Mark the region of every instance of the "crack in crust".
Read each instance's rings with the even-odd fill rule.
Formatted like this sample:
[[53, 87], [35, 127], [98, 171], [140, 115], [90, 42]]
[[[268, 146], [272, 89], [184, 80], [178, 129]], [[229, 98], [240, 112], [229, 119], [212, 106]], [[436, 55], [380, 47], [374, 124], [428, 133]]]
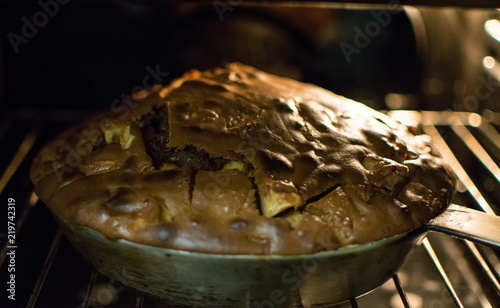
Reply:
[[166, 165], [174, 165], [178, 167], [196, 170], [205, 170], [214, 171], [221, 170], [229, 160], [219, 157], [214, 157], [205, 151], [189, 145], [182, 148], [168, 147], [169, 139], [169, 115], [167, 106], [162, 106], [157, 108], [154, 108], [152, 112], [147, 114], [140, 119], [139, 123], [142, 135], [146, 148], [147, 153], [152, 159], [155, 169], [160, 169]]

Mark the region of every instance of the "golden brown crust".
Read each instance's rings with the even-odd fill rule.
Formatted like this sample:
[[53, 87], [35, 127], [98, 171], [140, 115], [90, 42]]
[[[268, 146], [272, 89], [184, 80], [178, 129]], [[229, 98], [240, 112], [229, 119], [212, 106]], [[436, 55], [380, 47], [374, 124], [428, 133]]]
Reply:
[[231, 64], [227, 67], [203, 72], [192, 71], [168, 87], [158, 87], [127, 105], [131, 107], [126, 114], [113, 112], [99, 115], [63, 134], [46, 146], [35, 159], [31, 174], [36, 193], [58, 215], [73, 223], [88, 226], [112, 238], [122, 238], [150, 245], [202, 252], [232, 254], [299, 254], [332, 249], [351, 244], [372, 241], [417, 228], [438, 214], [450, 201], [456, 181], [455, 176], [433, 150], [426, 135], [414, 135], [415, 130], [363, 105], [314, 86], [271, 75], [240, 64]]

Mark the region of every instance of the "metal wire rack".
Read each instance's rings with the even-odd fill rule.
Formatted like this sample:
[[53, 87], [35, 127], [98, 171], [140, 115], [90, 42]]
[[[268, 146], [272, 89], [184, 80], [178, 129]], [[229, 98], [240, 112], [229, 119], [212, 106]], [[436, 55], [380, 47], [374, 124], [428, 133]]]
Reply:
[[[0, 225], [0, 282], [5, 286], [0, 293], [0, 307], [133, 307], [137, 308], [172, 307], [154, 299], [128, 289], [118, 283], [100, 275], [77, 254], [62, 234], [50, 213], [33, 192], [29, 179], [29, 167], [35, 154], [58, 131], [85, 116], [87, 112], [61, 111], [42, 112], [29, 109], [9, 113], [0, 123], [0, 174], [1, 216], [3, 221]], [[499, 252], [488, 247], [438, 234], [430, 234], [411, 256], [399, 273], [388, 282], [371, 293], [335, 306], [339, 307], [500, 307], [500, 271]], [[460, 179], [459, 191], [453, 202], [485, 211], [493, 216], [500, 211], [497, 204], [500, 197], [500, 134], [494, 120], [499, 116], [489, 114], [488, 121], [477, 113], [450, 112], [390, 111], [388, 115], [398, 120], [421, 125], [432, 138], [437, 149], [450, 164]], [[7, 203], [9, 198], [15, 199], [15, 243], [9, 243], [7, 235]], [[8, 290], [12, 264], [15, 268], [15, 301], [8, 298]], [[14, 262], [10, 254], [13, 250], [15, 254]]]

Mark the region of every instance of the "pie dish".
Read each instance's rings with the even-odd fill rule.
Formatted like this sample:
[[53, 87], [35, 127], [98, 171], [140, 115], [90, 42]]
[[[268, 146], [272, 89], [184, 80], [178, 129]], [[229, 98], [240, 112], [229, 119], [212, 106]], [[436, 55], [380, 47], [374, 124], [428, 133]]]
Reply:
[[149, 246], [201, 253], [231, 255], [299, 255], [334, 250], [351, 245], [373, 242], [417, 229], [442, 212], [449, 203], [455, 189], [456, 177], [430, 143], [430, 138], [417, 127], [406, 126], [364, 105], [315, 86], [272, 75], [238, 63], [233, 63], [224, 68], [217, 68], [201, 72], [193, 70], [166, 86], [159, 86], [134, 94], [132, 99], [93, 117], [61, 134], [42, 149], [33, 162], [31, 176], [37, 194], [58, 218], [72, 225], [88, 228], [111, 240], [123, 240]]

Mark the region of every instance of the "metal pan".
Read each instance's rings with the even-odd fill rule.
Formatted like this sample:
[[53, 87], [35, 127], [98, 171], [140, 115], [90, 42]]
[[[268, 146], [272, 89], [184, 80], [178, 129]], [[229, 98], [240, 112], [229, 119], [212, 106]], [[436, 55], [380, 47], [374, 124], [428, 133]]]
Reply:
[[304, 255], [287, 256], [273, 255], [268, 256], [256, 255], [224, 255], [199, 253], [154, 247], [123, 240], [110, 240], [92, 229], [71, 224], [60, 217], [56, 216], [62, 227], [64, 232], [77, 250], [100, 272], [126, 286], [162, 299], [171, 305], [183, 307], [315, 307], [341, 302], [370, 291], [391, 278], [399, 269], [414, 246], [419, 245], [428, 230], [439, 231], [500, 248], [500, 217], [487, 214], [456, 205], [450, 205], [442, 214], [418, 230], [369, 243], [349, 246], [336, 250]]

